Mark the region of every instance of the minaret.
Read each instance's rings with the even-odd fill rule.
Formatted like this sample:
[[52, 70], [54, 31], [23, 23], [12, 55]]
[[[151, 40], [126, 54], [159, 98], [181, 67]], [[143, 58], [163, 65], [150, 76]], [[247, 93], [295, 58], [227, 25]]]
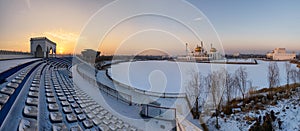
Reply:
[[201, 53], [203, 53], [204, 49], [203, 45], [203, 41], [201, 41]]
[[186, 43], [186, 56], [188, 56], [188, 43]]

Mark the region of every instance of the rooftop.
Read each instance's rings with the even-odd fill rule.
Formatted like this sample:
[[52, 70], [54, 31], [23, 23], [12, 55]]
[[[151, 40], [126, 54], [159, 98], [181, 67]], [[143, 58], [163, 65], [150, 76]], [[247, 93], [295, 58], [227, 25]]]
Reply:
[[31, 38], [30, 41], [36, 41], [41, 40], [45, 40], [55, 45], [57, 44], [46, 37], [33, 37], [35, 38]]

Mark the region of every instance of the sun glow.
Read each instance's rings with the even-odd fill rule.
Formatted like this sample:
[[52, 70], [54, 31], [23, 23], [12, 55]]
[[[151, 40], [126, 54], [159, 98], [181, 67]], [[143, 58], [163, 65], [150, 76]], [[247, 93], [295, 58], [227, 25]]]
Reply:
[[60, 48], [58, 52], [59, 54], [63, 54], [64, 53], [64, 49], [62, 48]]
[[57, 30], [48, 31], [41, 33], [35, 33], [30, 35], [29, 38], [29, 39], [33, 37], [39, 37], [41, 36], [49, 38], [52, 42], [53, 41], [57, 44], [57, 48], [56, 53], [59, 54], [66, 54], [73, 53], [74, 49], [74, 48], [79, 37], [79, 33], [67, 31], [61, 29], [57, 29]]

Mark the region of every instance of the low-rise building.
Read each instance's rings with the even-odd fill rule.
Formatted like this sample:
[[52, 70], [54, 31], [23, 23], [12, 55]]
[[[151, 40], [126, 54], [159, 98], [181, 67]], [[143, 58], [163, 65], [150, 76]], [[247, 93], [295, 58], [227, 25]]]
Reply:
[[100, 51], [96, 51], [92, 49], [84, 49], [86, 50], [82, 51], [81, 52], [83, 59], [87, 61], [88, 62], [93, 62], [94, 63], [97, 57], [100, 56], [101, 51], [100, 53]]
[[268, 59], [277, 60], [291, 60], [296, 59], [296, 53], [292, 52], [294, 53], [287, 53], [285, 48], [275, 48], [271, 53], [267, 53], [267, 55], [266, 55]]

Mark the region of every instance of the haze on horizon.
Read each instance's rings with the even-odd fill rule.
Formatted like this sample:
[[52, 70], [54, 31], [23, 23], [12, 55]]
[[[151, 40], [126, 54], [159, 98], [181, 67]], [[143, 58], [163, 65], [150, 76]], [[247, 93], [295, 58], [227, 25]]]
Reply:
[[[272, 50], [277, 47], [283, 47], [290, 51], [300, 52], [299, 42], [300, 43], [299, 35], [300, 33], [300, 1], [296, 0], [285, 1], [283, 0], [275, 0], [271, 1], [267, 0], [238, 1], [236, 0], [220, 1], [214, 0], [186, 0], [191, 4], [200, 10], [209, 20], [215, 29], [222, 43], [225, 53], [232, 53], [236, 52], [247, 53], [265, 53]], [[112, 1], [108, 0], [91, 0], [87, 1], [81, 0], [53, 0], [49, 1], [31, 0], [2, 0], [0, 3], [0, 49], [3, 50], [29, 51], [29, 38], [34, 37], [45, 36], [57, 43], [57, 53], [62, 54], [73, 52], [78, 40], [87, 42], [79, 47], [83, 49], [90, 48], [89, 43], [98, 44], [99, 40], [88, 36], [80, 36], [83, 29], [93, 15], [100, 9]], [[127, 24], [120, 25], [119, 30], [112, 31], [98, 48], [104, 54], [108, 55], [113, 54], [119, 47], [120, 42], [126, 45], [118, 54], [131, 54], [135, 51], [143, 48], [150, 49], [166, 50], [169, 54], [184, 54], [185, 50], [185, 43], [189, 43], [189, 48], [192, 50], [201, 41], [193, 41], [187, 33], [175, 23], [170, 24], [161, 19], [157, 19], [149, 17], [145, 17]], [[144, 24], [154, 25], [162, 29], [169, 29], [183, 36], [185, 41], [181, 42], [172, 35], [160, 30], [147, 30], [131, 36], [130, 38], [124, 39], [123, 34], [140, 28]], [[174, 13], [181, 15], [194, 15], [181, 10], [174, 9]], [[102, 25], [98, 25], [93, 28], [94, 31], [101, 30]], [[211, 41], [204, 41], [206, 47], [210, 47], [210, 43], [215, 43]], [[167, 8], [172, 8], [172, 3], [165, 5], [159, 5]], [[112, 17], [118, 15], [116, 12], [111, 13]]]

